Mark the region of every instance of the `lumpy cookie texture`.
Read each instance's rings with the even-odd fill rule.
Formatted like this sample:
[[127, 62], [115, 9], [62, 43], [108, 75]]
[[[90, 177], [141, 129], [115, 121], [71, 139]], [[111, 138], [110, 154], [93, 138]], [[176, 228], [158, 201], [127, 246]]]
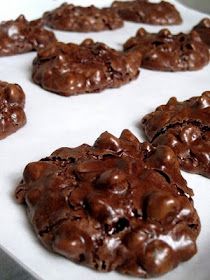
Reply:
[[193, 31], [188, 34], [181, 33], [174, 35], [167, 29], [163, 29], [156, 33], [150, 33], [141, 27], [137, 32], [135, 37], [131, 37], [124, 45], [124, 50], [130, 50], [135, 49], [139, 50], [142, 54], [142, 67], [153, 70], [168, 71], [187, 71], [198, 70], [202, 68], [209, 63], [209, 51], [207, 46], [201, 39], [197, 32]]
[[0, 81], [0, 139], [2, 139], [13, 133], [20, 128], [26, 123], [26, 117], [23, 108], [24, 108], [25, 100], [25, 95], [22, 89], [19, 85], [15, 84], [11, 84], [6, 82]]
[[51, 42], [56, 41], [54, 34], [50, 31], [46, 30], [42, 27], [43, 20], [27, 21], [23, 15], [21, 15], [16, 20], [4, 21], [6, 22], [1, 22], [0, 27], [0, 56], [7, 56], [12, 55], [29, 52], [38, 49], [47, 45]]
[[124, 130], [119, 139], [107, 132], [102, 133], [93, 146], [84, 144], [76, 148], [61, 148], [52, 153], [52, 155], [37, 162], [29, 163], [25, 168], [22, 181], [16, 190], [16, 197], [19, 202], [25, 204], [32, 224], [38, 237], [47, 248], [76, 262], [100, 271], [107, 271], [116, 270], [122, 273], [144, 277], [161, 275], [176, 267], [179, 263], [190, 259], [196, 252], [196, 239], [200, 230], [200, 222], [192, 201], [192, 190], [187, 187], [186, 182], [180, 174], [179, 165], [175, 155], [169, 147], [165, 146], [154, 147], [146, 142], [140, 143], [129, 130]]
[[104, 8], [100, 9], [92, 5], [87, 7], [75, 6], [72, 4], [63, 3], [61, 6], [49, 12], [45, 12], [43, 16], [47, 25], [52, 28], [60, 30], [70, 31], [85, 32], [93, 32], [105, 30], [111, 30], [119, 28], [123, 26], [123, 22], [121, 18], [115, 10], [111, 8]]
[[158, 3], [153, 3], [147, 0], [135, 0], [133, 1], [117, 1], [113, 2], [112, 6], [117, 12], [118, 10], [119, 15], [125, 20], [144, 23], [148, 24], [159, 25], [174, 25], [179, 24], [183, 21], [179, 13], [176, 9], [174, 5], [165, 1], [162, 1]]
[[200, 37], [202, 38], [203, 42], [207, 44], [210, 49], [210, 18], [204, 18], [204, 19], [200, 21], [198, 25], [197, 25], [192, 29], [199, 33]]
[[197, 97], [193, 97], [190, 99], [180, 103], [175, 97], [171, 98], [166, 105], [162, 105], [157, 108], [155, 112], [150, 113], [143, 118], [142, 123], [143, 128], [147, 137], [152, 144], [156, 146], [161, 145], [167, 145], [171, 147], [177, 156], [182, 169], [186, 171], [203, 175], [210, 178], [210, 92], [208, 91]]
[[33, 63], [33, 72], [32, 77], [35, 82], [45, 89], [61, 95], [68, 96], [83, 93], [88, 93], [99, 92], [107, 88], [115, 88], [127, 83], [136, 78], [139, 74], [139, 69], [141, 62], [141, 55], [139, 51], [133, 51], [126, 53], [117, 51], [108, 47], [106, 44], [102, 43], [94, 42], [90, 39], [87, 39], [79, 45], [71, 43], [66, 44], [62, 43], [57, 43], [39, 51], [38, 54]]

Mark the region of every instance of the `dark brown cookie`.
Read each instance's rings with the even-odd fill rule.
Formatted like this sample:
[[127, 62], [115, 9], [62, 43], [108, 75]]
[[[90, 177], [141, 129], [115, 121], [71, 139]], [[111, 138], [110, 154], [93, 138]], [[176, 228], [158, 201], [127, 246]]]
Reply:
[[12, 55], [29, 52], [40, 48], [46, 46], [51, 42], [55, 42], [56, 40], [55, 36], [54, 36], [53, 32], [46, 30], [42, 27], [43, 20], [27, 21], [23, 15], [21, 15], [15, 20], [5, 21], [0, 24], [0, 56], [5, 56]]
[[59, 7], [50, 12], [46, 12], [43, 16], [45, 20], [47, 25], [52, 28], [60, 30], [72, 31], [83, 32], [93, 32], [105, 30], [111, 30], [119, 28], [123, 26], [123, 22], [121, 18], [115, 10], [111, 8], [104, 8], [100, 9], [92, 5], [87, 7], [75, 6], [71, 4], [64, 3]]
[[38, 52], [38, 54], [33, 63], [33, 72], [32, 77], [35, 82], [45, 89], [61, 95], [68, 96], [83, 93], [99, 92], [107, 88], [112, 88], [119, 87], [124, 84], [129, 82], [137, 77], [139, 73], [139, 69], [141, 61], [141, 55], [139, 51], [135, 51], [130, 53], [123, 53], [110, 48], [106, 44], [94, 42], [90, 39], [87, 39], [80, 45], [69, 43], [70, 44], [58, 43], [54, 44]]
[[122, 19], [130, 21], [139, 22], [148, 24], [159, 25], [174, 25], [179, 24], [183, 21], [179, 13], [176, 9], [175, 6], [170, 3], [163, 1], [156, 3], [149, 2], [148, 0], [135, 0], [133, 1], [117, 1], [113, 2], [112, 6], [119, 14], [122, 18]]
[[152, 144], [156, 146], [159, 145], [167, 145], [171, 147], [177, 156], [182, 169], [189, 172], [201, 174], [210, 178], [210, 92], [204, 92], [202, 96], [194, 97], [183, 102], [178, 102], [175, 97], [171, 98], [166, 105], [162, 105], [156, 109], [156, 111], [145, 116], [142, 121], [143, 128], [147, 137]]
[[206, 43], [210, 49], [210, 18], [205, 18], [199, 22], [199, 24], [194, 27], [193, 30], [197, 31], [199, 34], [204, 43]]
[[191, 198], [192, 190], [187, 187], [186, 182], [181, 175], [178, 162], [174, 153], [169, 147], [165, 146], [154, 147], [146, 142], [140, 143], [129, 130], [124, 130], [119, 139], [106, 132], [99, 137], [93, 146], [84, 144], [76, 148], [61, 148], [55, 151], [51, 156], [27, 165], [24, 172], [23, 180], [16, 190], [16, 197], [19, 202], [26, 204], [31, 222], [40, 240], [48, 249], [60, 254], [74, 261], [100, 271], [116, 270], [122, 273], [144, 277], [162, 275], [175, 267], [181, 262], [190, 259], [196, 252], [196, 239], [200, 230], [200, 222]]
[[0, 81], [0, 139], [2, 139], [13, 133], [23, 126], [26, 122], [26, 117], [23, 108], [24, 108], [25, 100], [25, 95], [22, 89], [19, 85], [15, 84], [11, 84], [6, 82]]
[[205, 43], [203, 43], [200, 37], [197, 32], [193, 31], [188, 34], [180, 33], [176, 35], [172, 35], [168, 29], [163, 29], [157, 33], [150, 33], [146, 31], [141, 27], [137, 32], [135, 37], [130, 38], [124, 45], [124, 50], [130, 50], [135, 49], [139, 50], [142, 54], [142, 67], [153, 70], [168, 71], [190, 71], [197, 70], [202, 68], [209, 63], [209, 52], [208, 48]]

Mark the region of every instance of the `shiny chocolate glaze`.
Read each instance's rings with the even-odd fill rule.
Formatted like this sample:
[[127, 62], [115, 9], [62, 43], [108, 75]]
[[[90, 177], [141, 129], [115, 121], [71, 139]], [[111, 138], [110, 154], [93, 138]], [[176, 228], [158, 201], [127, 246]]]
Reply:
[[20, 128], [26, 123], [26, 117], [23, 109], [24, 107], [25, 99], [25, 95], [21, 87], [17, 84], [13, 84], [1, 81], [0, 82], [0, 139], [2, 139], [13, 133]]
[[196, 239], [200, 230], [200, 222], [191, 197], [193, 193], [181, 175], [178, 162], [174, 153], [168, 146], [162, 146], [154, 147], [146, 142], [140, 143], [134, 135], [128, 130], [124, 130], [119, 139], [107, 132], [102, 133], [93, 146], [84, 144], [76, 148], [61, 148], [52, 153], [52, 155], [37, 162], [29, 163], [25, 168], [22, 181], [16, 190], [16, 199], [27, 207], [29, 217], [38, 237], [47, 248], [76, 262], [104, 272], [114, 270], [127, 274], [144, 277], [161, 275], [176, 267], [179, 263], [190, 259], [196, 252]]
[[12, 55], [29, 52], [43, 47], [49, 44], [49, 42], [55, 42], [56, 40], [55, 36], [54, 36], [53, 32], [46, 30], [42, 27], [43, 21], [41, 20], [27, 21], [23, 15], [21, 15], [15, 20], [6, 21], [0, 23], [0, 56], [7, 56]]
[[176, 9], [175, 6], [168, 2], [164, 1], [162, 1], [158, 3], [153, 3], [147, 0], [136, 0], [132, 1], [117, 1], [113, 2], [112, 7], [118, 12], [121, 17], [125, 20], [144, 23], [156, 25], [174, 25], [179, 24], [183, 21], [179, 13]]
[[39, 51], [38, 54], [33, 63], [33, 72], [32, 77], [35, 82], [45, 89], [61, 95], [68, 96], [83, 93], [88, 93], [99, 92], [107, 88], [113, 88], [118, 87], [138, 77], [139, 73], [139, 69], [141, 62], [141, 55], [139, 51], [133, 51], [126, 53], [117, 51], [108, 47], [106, 44], [102, 43], [94, 42], [90, 39], [87, 39], [79, 45], [71, 43], [66, 44], [62, 43], [55, 43]]
[[83, 32], [93, 32], [105, 30], [111, 30], [119, 28], [123, 26], [123, 21], [116, 11], [111, 8], [104, 8], [100, 9], [92, 5], [87, 7], [75, 6], [72, 4], [63, 3], [61, 6], [49, 12], [44, 13], [43, 17], [47, 25], [52, 28], [60, 30], [72, 31]]
[[178, 102], [175, 97], [171, 98], [166, 105], [162, 105], [157, 108], [156, 111], [145, 116], [142, 121], [142, 125], [146, 135], [150, 142], [156, 146], [161, 145], [167, 145], [171, 147], [177, 156], [182, 169], [189, 172], [201, 174], [210, 178], [210, 91], [204, 93], [200, 96], [194, 97], [183, 102]]
[[210, 57], [208, 48], [205, 43], [203, 43], [198, 33], [193, 31], [188, 34], [181, 33], [174, 35], [167, 29], [163, 29], [156, 33], [150, 33], [141, 27], [137, 32], [135, 37], [131, 37], [124, 45], [124, 50], [128, 50], [137, 49], [142, 53], [142, 67], [147, 68], [152, 70], [169, 71], [187, 71], [198, 70], [202, 68], [209, 63], [209, 57]]

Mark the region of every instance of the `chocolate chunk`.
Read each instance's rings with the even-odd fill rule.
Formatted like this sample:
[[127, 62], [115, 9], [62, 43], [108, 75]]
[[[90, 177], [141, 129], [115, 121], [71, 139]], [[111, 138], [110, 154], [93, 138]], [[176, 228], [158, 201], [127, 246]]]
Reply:
[[0, 139], [2, 139], [13, 133], [23, 126], [26, 122], [26, 117], [23, 108], [24, 108], [25, 100], [25, 95], [21, 87], [17, 84], [11, 84], [6, 82], [0, 81]]
[[177, 156], [182, 169], [188, 172], [197, 173], [210, 178], [210, 92], [208, 91], [197, 97], [193, 97], [190, 99], [179, 103], [175, 97], [171, 98], [166, 105], [162, 105], [157, 108], [155, 112], [150, 113], [143, 118], [142, 123], [143, 128], [147, 137], [152, 144], [156, 146], [161, 145], [167, 145], [172, 148]]
[[206, 43], [210, 49], [210, 18], [204, 18], [204, 19], [200, 21], [198, 25], [197, 25], [192, 29], [199, 33], [200, 36], [204, 43]]
[[122, 19], [130, 21], [139, 22], [148, 24], [159, 25], [174, 25], [179, 24], [183, 21], [179, 13], [176, 9], [175, 6], [170, 3], [163, 1], [156, 3], [149, 2], [148, 0], [135, 0], [133, 1], [117, 1], [113, 2], [112, 6], [119, 14], [122, 18]]
[[30, 163], [25, 168], [22, 181], [16, 190], [16, 197], [19, 202], [25, 204], [28, 211], [30, 220], [39, 238], [45, 247], [74, 261], [100, 271], [116, 270], [120, 272], [136, 276], [157, 276], [165, 273], [177, 266], [180, 262], [188, 260], [196, 253], [196, 239], [200, 230], [200, 222], [191, 197], [194, 193], [187, 187], [186, 182], [181, 175], [177, 158], [171, 149], [166, 146], [160, 146], [156, 148], [146, 142], [140, 143], [129, 130], [124, 130], [119, 138], [105, 132], [98, 138], [93, 146], [84, 144], [76, 148], [61, 148], [52, 153], [52, 155], [39, 161]]
[[129, 50], [136, 49], [141, 51], [142, 55], [142, 67], [153, 70], [168, 71], [188, 71], [197, 70], [202, 68], [209, 63], [209, 52], [208, 48], [205, 43], [203, 43], [200, 37], [197, 32], [193, 31], [188, 34], [180, 33], [176, 35], [172, 35], [168, 29], [163, 29], [157, 33], [150, 33], [141, 27], [137, 32], [135, 37], [130, 38], [124, 45], [124, 50]]
[[55, 9], [50, 12], [46, 12], [43, 16], [45, 20], [47, 25], [52, 28], [60, 30], [72, 31], [83, 32], [93, 32], [105, 30], [111, 30], [119, 28], [123, 26], [123, 22], [121, 18], [115, 10], [111, 8], [104, 8], [100, 9], [92, 5], [87, 7], [75, 6], [72, 4], [63, 3], [61, 6]]
[[42, 24], [43, 26], [43, 20], [27, 21], [23, 15], [21, 15], [15, 20], [5, 21], [0, 24], [0, 56], [5, 56], [12, 55], [29, 52], [47, 46], [51, 42], [57, 41], [53, 33], [47, 30], [43, 29]]
[[35, 82], [45, 89], [61, 95], [68, 96], [83, 93], [99, 92], [107, 88], [113, 88], [118, 87], [138, 77], [140, 64], [141, 64], [141, 55], [139, 51], [134, 51], [130, 53], [123, 53], [110, 48], [106, 45], [102, 43], [94, 42], [90, 39], [87, 39], [79, 45], [70, 43], [69, 44], [57, 43], [39, 51], [38, 54], [33, 63], [33, 72], [32, 77]]

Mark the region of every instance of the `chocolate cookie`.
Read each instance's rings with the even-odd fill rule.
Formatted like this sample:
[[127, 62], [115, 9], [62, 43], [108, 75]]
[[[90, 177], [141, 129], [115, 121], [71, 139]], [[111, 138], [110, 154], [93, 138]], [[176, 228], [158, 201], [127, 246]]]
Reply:
[[210, 49], [210, 18], [204, 18], [200, 23], [193, 28], [194, 30], [198, 32], [204, 43], [206, 43]]
[[2, 139], [13, 133], [23, 126], [26, 122], [26, 117], [23, 108], [24, 108], [25, 100], [25, 95], [22, 89], [19, 85], [15, 84], [11, 84], [6, 82], [0, 81], [0, 139]]
[[188, 34], [180, 33], [176, 35], [172, 35], [168, 29], [163, 29], [157, 33], [150, 33], [146, 31], [141, 27], [137, 32], [135, 37], [130, 38], [124, 45], [124, 50], [128, 50], [137, 49], [142, 53], [142, 67], [153, 70], [168, 71], [190, 71], [197, 70], [202, 68], [209, 63], [209, 52], [208, 48], [205, 43], [203, 43], [200, 37], [197, 32], [193, 31]]
[[129, 130], [124, 130], [119, 139], [105, 131], [92, 146], [84, 144], [76, 148], [61, 148], [57, 150], [50, 156], [39, 161], [28, 164], [25, 169], [23, 176], [23, 180], [16, 190], [16, 197], [19, 202], [26, 205], [31, 222], [40, 240], [48, 249], [60, 254], [74, 261], [100, 271], [116, 270], [122, 273], [139, 276], [157, 276], [167, 272], [177, 266], [180, 262], [188, 260], [196, 253], [196, 241], [200, 228], [200, 222], [192, 201], [192, 190], [187, 187], [186, 182], [181, 175], [178, 162], [172, 150], [166, 146], [160, 146], [155, 148], [146, 142], [140, 143]]
[[67, 44], [61, 43], [56, 43], [38, 52], [38, 54], [33, 63], [33, 72], [32, 77], [35, 82], [45, 89], [61, 95], [68, 96], [83, 93], [99, 92], [107, 88], [112, 88], [119, 87], [124, 84], [129, 82], [137, 77], [139, 73], [139, 69], [141, 61], [141, 55], [139, 51], [135, 51], [126, 53], [120, 52], [110, 48], [106, 44], [94, 42], [90, 39], [87, 39], [79, 45], [71, 43]]
[[171, 98], [166, 105], [162, 105], [156, 109], [156, 111], [145, 116], [142, 121], [143, 128], [147, 137], [152, 144], [156, 146], [161, 145], [167, 145], [171, 147], [177, 156], [182, 169], [189, 172], [201, 174], [210, 178], [210, 91], [202, 93], [202, 96], [194, 97], [183, 102], [178, 102], [175, 97]]
[[15, 20], [5, 21], [0, 24], [0, 56], [5, 56], [18, 54], [36, 50], [49, 44], [49, 42], [55, 42], [56, 39], [53, 33], [42, 28], [43, 20], [27, 21], [23, 15], [21, 15]]
[[122, 18], [122, 19], [130, 21], [139, 22], [148, 24], [159, 25], [174, 25], [179, 24], [183, 21], [179, 13], [176, 9], [175, 6], [170, 3], [163, 1], [156, 3], [149, 2], [148, 0], [135, 0], [133, 1], [117, 1], [113, 2], [112, 6], [119, 14]]
[[72, 31], [83, 32], [93, 32], [105, 30], [111, 30], [119, 28], [123, 26], [123, 22], [121, 18], [115, 10], [111, 8], [104, 8], [100, 9], [92, 5], [87, 7], [75, 6], [71, 4], [64, 3], [59, 7], [50, 12], [46, 12], [43, 16], [45, 20], [47, 25], [52, 28], [60, 30]]

